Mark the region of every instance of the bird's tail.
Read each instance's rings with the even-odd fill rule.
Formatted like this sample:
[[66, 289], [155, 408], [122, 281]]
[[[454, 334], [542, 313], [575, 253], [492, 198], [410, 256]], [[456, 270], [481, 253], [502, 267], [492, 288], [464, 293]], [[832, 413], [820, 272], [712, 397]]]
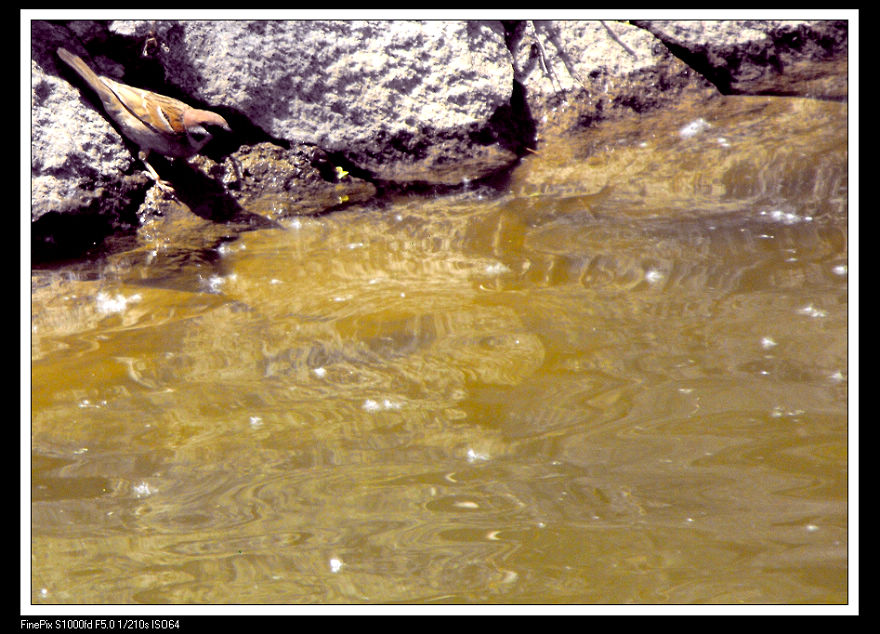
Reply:
[[78, 56], [68, 51], [60, 46], [57, 50], [59, 57], [68, 65], [72, 68], [88, 83], [93, 87], [101, 85], [102, 83], [97, 74]]

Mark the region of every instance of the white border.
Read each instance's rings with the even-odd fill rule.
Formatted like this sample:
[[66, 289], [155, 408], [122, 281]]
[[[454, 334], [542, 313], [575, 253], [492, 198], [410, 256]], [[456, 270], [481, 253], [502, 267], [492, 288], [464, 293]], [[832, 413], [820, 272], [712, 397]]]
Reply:
[[[317, 10], [216, 11], [96, 10], [21, 10], [20, 27], [20, 128], [21, 210], [20, 222], [21, 268], [20, 409], [21, 413], [20, 482], [21, 523], [20, 537], [20, 614], [31, 618], [84, 615], [124, 616], [129, 615], [352, 615], [375, 614], [508, 615], [539, 614], [568, 615], [702, 615], [711, 614], [764, 615], [842, 615], [859, 613], [859, 480], [859, 396], [858, 317], [859, 295], [859, 189], [858, 172], [859, 140], [858, 132], [859, 16], [858, 10], [689, 10], [685, 11], [624, 9], [608, 10], [389, 10], [347, 9], [337, 11]], [[632, 606], [584, 605], [562, 606], [495, 605], [477, 606], [381, 606], [337, 605], [319, 606], [213, 605], [209, 606], [143, 605], [31, 605], [30, 439], [31, 375], [30, 296], [30, 132], [31, 58], [30, 21], [40, 19], [535, 19], [849, 19], [849, 78], [848, 101], [849, 131], [849, 244], [848, 271], [849, 293], [849, 455], [849, 494], [848, 517], [849, 535], [848, 606], [741, 606]]]

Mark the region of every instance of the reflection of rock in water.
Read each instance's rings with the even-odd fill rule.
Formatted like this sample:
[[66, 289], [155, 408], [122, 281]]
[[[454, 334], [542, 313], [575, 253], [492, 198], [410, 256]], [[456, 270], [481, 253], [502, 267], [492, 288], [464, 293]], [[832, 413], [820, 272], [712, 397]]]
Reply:
[[[243, 339], [232, 315], [202, 315], [200, 327], [192, 329], [186, 336], [187, 347], [208, 351], [191, 369], [193, 380], [218, 372], [237, 373], [244, 380], [270, 379], [289, 382], [307, 389], [332, 383], [339, 389], [360, 392], [367, 385], [380, 390], [428, 392], [434, 390], [446, 393], [469, 382], [503, 385], [517, 384], [543, 363], [543, 347], [537, 335], [526, 332], [513, 311], [503, 307], [481, 307], [477, 306], [387, 319], [389, 313], [366, 313], [341, 319], [302, 319], [296, 316], [264, 322], [264, 327], [254, 332], [254, 340]], [[227, 345], [233, 334], [238, 333], [234, 348]]]
[[550, 140], [537, 154], [526, 157], [512, 179], [513, 192], [520, 197], [565, 195], [567, 209], [575, 210], [578, 202], [588, 211], [613, 217], [663, 217], [700, 216], [739, 211], [755, 206], [773, 209], [791, 198], [800, 202], [796, 214], [814, 216], [845, 213], [847, 193], [847, 104], [806, 99], [762, 97], [724, 97], [705, 104], [682, 104], [677, 110], [643, 117], [640, 121], [611, 122], [594, 128], [582, 136]]

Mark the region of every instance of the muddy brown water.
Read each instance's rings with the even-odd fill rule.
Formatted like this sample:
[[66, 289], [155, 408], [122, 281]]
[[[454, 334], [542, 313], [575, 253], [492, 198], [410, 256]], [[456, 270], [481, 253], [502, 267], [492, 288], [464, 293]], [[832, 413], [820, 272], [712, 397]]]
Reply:
[[30, 442], [31, 597], [34, 604], [653, 604], [838, 604], [848, 602], [848, 171], [847, 104], [792, 98], [734, 97], [604, 126], [526, 157], [504, 192], [402, 198], [380, 209], [355, 209], [243, 234], [204, 257], [162, 259], [162, 245], [132, 266], [107, 265], [86, 276], [68, 269], [33, 271]]

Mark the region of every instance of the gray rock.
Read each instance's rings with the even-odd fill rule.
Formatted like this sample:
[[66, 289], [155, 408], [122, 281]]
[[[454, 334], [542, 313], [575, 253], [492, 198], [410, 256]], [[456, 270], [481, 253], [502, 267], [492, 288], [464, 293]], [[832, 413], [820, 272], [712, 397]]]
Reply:
[[[92, 206], [101, 199], [102, 188], [120, 185], [120, 174], [128, 170], [133, 160], [132, 155], [102, 112], [89, 104], [79, 90], [61, 76], [61, 63], [55, 55], [56, 43], [70, 34], [63, 28], [42, 22], [33, 24], [34, 51], [31, 62], [32, 96], [31, 123], [32, 221], [51, 211], [64, 212]], [[117, 197], [109, 203], [116, 205], [125, 199]], [[113, 208], [96, 210], [112, 214]]]
[[716, 20], [694, 21], [651, 20], [634, 23], [651, 32], [691, 66], [706, 76], [725, 94], [757, 94], [786, 95], [841, 99], [847, 97], [848, 25], [846, 21], [832, 20]]
[[686, 96], [705, 98], [717, 93], [706, 80], [672, 55], [655, 37], [645, 30], [623, 22], [591, 20], [587, 21], [527, 21], [518, 25], [511, 43], [515, 62], [515, 77], [525, 87], [526, 99], [540, 135], [564, 134], [573, 128], [677, 103]]
[[56, 46], [71, 40], [70, 30], [44, 22], [34, 22], [32, 26], [31, 95], [31, 243], [33, 260], [75, 257], [98, 244], [107, 236], [130, 227], [136, 222], [135, 210], [149, 179], [132, 169], [134, 157], [98, 106], [92, 105], [77, 89], [61, 76], [61, 63], [55, 55]]
[[[458, 183], [464, 178], [477, 178], [516, 159], [515, 154], [502, 148], [490, 148], [496, 140], [491, 130], [493, 114], [510, 103], [514, 74], [501, 23], [455, 21], [189, 21], [152, 23], [158, 42], [158, 57], [167, 70], [167, 80], [205, 102], [233, 107], [272, 137], [292, 142], [315, 144], [330, 152], [337, 152], [382, 180]], [[452, 136], [457, 147], [437, 151]]]
[[[364, 202], [376, 196], [376, 189], [373, 184], [353, 176], [333, 164], [323, 152], [315, 146], [299, 146], [288, 150], [269, 143], [262, 143], [251, 146], [243, 146], [227, 157], [220, 166], [209, 170], [218, 175], [225, 188], [226, 194], [243, 208], [269, 219], [320, 213], [349, 203]], [[195, 161], [209, 161], [204, 157], [196, 157]]]
[[[220, 112], [233, 126], [236, 144], [217, 150], [216, 162], [191, 161], [211, 181], [233, 163], [216, 163], [231, 156], [247, 169], [236, 186], [217, 193], [240, 205], [260, 200], [259, 183], [274, 183], [268, 195], [281, 209], [312, 210], [294, 195], [287, 205], [277, 182], [320, 201], [359, 200], [374, 189], [350, 176], [343, 181], [308, 170], [308, 188], [279, 172], [287, 165], [299, 166], [311, 147], [320, 149], [329, 164], [342, 164], [361, 177], [393, 184], [457, 185], [509, 169], [526, 150], [538, 147], [540, 138], [620, 117], [726, 92], [798, 94], [846, 98], [847, 22], [811, 21], [513, 21], [119, 21], [32, 22], [32, 219], [36, 222], [53, 212], [83, 211], [107, 218], [131, 216], [149, 184], [135, 155], [108, 121], [97, 100], [79, 92], [54, 53], [61, 44], [85, 56], [98, 72]], [[277, 178], [268, 178], [258, 164], [268, 156]]]

